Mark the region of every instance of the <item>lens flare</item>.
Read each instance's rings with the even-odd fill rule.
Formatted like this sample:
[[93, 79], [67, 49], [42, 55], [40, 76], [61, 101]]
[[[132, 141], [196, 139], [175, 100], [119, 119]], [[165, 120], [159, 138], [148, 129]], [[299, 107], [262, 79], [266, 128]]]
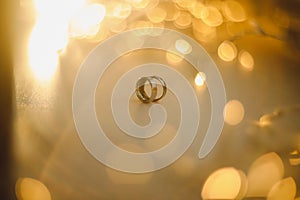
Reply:
[[157, 7], [151, 10], [147, 13], [147, 16], [150, 21], [154, 23], [159, 23], [164, 21], [167, 15], [166, 11], [163, 8]]
[[16, 195], [18, 200], [51, 200], [51, 196], [49, 191], [47, 187], [41, 182], [37, 180], [30, 178], [19, 178], [17, 181], [15, 188]]
[[243, 67], [245, 69], [249, 71], [252, 71], [254, 67], [254, 61], [253, 57], [248, 51], [242, 50], [241, 50], [239, 54], [239, 55], [238, 59], [240, 63]]
[[240, 101], [236, 100], [230, 100], [226, 105], [224, 111], [224, 119], [226, 123], [233, 126], [238, 124], [243, 120], [245, 111], [244, 112], [244, 107], [242, 103]]
[[296, 189], [296, 184], [293, 178], [292, 177], [288, 177], [278, 182], [273, 186], [268, 194], [267, 200], [283, 200], [281, 199], [290, 200], [294, 200], [296, 195], [297, 187]]
[[206, 14], [202, 13], [206, 11], [205, 6], [203, 3], [199, 2], [197, 2], [194, 6], [189, 9], [189, 10], [194, 17], [200, 19]]
[[231, 0], [229, 0], [224, 2], [222, 8], [223, 14], [227, 20], [234, 22], [242, 22], [246, 20], [246, 13], [244, 9], [239, 2]]
[[203, 12], [202, 10], [202, 15], [201, 17], [204, 23], [208, 25], [208, 26], [215, 27], [220, 26], [223, 22], [223, 18], [221, 14], [217, 8], [210, 6], [208, 8], [207, 6]]
[[197, 87], [198, 85], [199, 87], [204, 85], [206, 80], [206, 76], [205, 73], [201, 72], [199, 72], [196, 76], [194, 81]]
[[204, 184], [201, 195], [203, 199], [236, 199], [238, 196], [242, 187], [243, 182], [239, 171], [234, 168], [230, 167], [226, 168], [223, 168], [216, 171], [211, 174], [207, 179]]
[[284, 175], [284, 167], [283, 163], [281, 159], [276, 153], [275, 154], [274, 152], [263, 155], [253, 162], [248, 172], [248, 189], [247, 196], [250, 197], [265, 197], [269, 194], [268, 193], [274, 184], [281, 180]]
[[192, 18], [191, 14], [190, 14], [187, 12], [181, 11], [183, 12], [180, 12], [178, 16], [174, 22], [174, 24], [177, 28], [181, 29], [185, 29], [189, 27], [190, 27], [190, 26], [192, 22]]
[[167, 15], [166, 16], [165, 21], [173, 21], [178, 17], [180, 13], [179, 11], [174, 4], [174, 3], [166, 1], [160, 3], [160, 7], [164, 9], [165, 10]]
[[50, 81], [53, 77], [56, 71], [59, 61], [59, 53], [63, 51], [68, 43], [68, 23], [71, 17], [85, 4], [85, 0], [54, 0], [50, 1], [44, 0], [35, 0], [36, 17], [37, 15], [36, 23], [33, 29], [29, 39], [28, 46], [28, 55], [29, 65], [32, 72], [36, 79], [40, 81]]
[[186, 55], [187, 54], [191, 53], [192, 51], [192, 46], [186, 41], [182, 39], [180, 39], [175, 42], [175, 46], [178, 52], [179, 52]]
[[183, 59], [183, 57], [175, 54], [171, 52], [168, 51], [166, 54], [166, 57], [167, 61], [171, 64], [175, 64], [180, 63]]
[[235, 45], [231, 42], [227, 40], [224, 41], [219, 45], [218, 50], [218, 54], [219, 58], [220, 58], [224, 61], [228, 62], [232, 61], [236, 58], [237, 54], [237, 49]]
[[105, 16], [106, 10], [104, 6], [100, 4], [91, 4], [84, 7], [70, 20], [69, 31], [69, 35], [70, 37], [85, 38], [89, 38], [95, 36], [98, 32], [100, 28], [101, 23], [103, 20]]
[[115, 17], [119, 19], [123, 19], [123, 20], [130, 16], [131, 12], [132, 12], [132, 8], [130, 4], [122, 2], [119, 2], [112, 5], [112, 8], [113, 6], [111, 13], [112, 16]]

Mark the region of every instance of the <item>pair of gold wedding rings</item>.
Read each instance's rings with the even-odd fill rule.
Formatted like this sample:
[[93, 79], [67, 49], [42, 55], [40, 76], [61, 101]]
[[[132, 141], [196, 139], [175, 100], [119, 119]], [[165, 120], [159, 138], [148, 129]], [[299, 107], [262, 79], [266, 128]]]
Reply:
[[[137, 96], [141, 102], [146, 103], [156, 102], [160, 100], [166, 95], [167, 91], [167, 87], [165, 82], [161, 77], [155, 76], [149, 76], [147, 77], [143, 77], [139, 78], [136, 84], [136, 91], [135, 91]], [[159, 97], [157, 97], [158, 93], [158, 86], [159, 84], [162, 88], [162, 91]], [[145, 87], [148, 84], [150, 87], [150, 94], [147, 94]]]

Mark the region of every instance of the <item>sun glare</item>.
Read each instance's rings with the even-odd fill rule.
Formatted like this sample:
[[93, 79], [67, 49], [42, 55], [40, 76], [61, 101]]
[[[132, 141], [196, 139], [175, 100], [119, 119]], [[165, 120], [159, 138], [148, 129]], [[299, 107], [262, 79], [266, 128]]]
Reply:
[[76, 18], [72, 22], [72, 35], [85, 35], [90, 36], [98, 31], [101, 23], [105, 15], [105, 7], [100, 4], [92, 4], [84, 6], [86, 2], [83, 0], [54, 0], [50, 1], [42, 0], [35, 0], [36, 16], [36, 22], [29, 39], [28, 48], [28, 56], [30, 69], [37, 80], [42, 81], [48, 81], [52, 79], [59, 63], [59, 52], [63, 51], [68, 43], [68, 34], [70, 29], [69, 24], [70, 20]]

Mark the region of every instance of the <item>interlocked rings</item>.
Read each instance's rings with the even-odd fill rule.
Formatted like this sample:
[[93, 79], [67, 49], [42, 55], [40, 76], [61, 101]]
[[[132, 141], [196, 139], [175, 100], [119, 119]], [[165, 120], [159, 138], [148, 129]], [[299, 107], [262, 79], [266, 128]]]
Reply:
[[[135, 91], [138, 98], [144, 103], [156, 102], [160, 100], [165, 96], [167, 91], [167, 87], [165, 82], [161, 77], [155, 76], [151, 76], [147, 77], [143, 77], [139, 78], [136, 84], [136, 91]], [[160, 85], [161, 85], [163, 90], [161, 96], [157, 98], [157, 90], [158, 92], [157, 85], [157, 81], [159, 81]], [[148, 82], [151, 88], [151, 92], [150, 97], [145, 90], [145, 86]]]

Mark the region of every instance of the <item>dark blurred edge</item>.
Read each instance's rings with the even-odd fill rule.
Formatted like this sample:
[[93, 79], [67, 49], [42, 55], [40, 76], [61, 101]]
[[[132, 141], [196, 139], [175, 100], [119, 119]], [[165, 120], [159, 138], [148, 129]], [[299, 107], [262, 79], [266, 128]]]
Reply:
[[12, 148], [12, 135], [13, 127], [12, 129], [13, 109], [13, 90], [14, 86], [13, 81], [13, 65], [12, 61], [13, 34], [15, 34], [13, 30], [14, 28], [16, 17], [15, 18], [16, 10], [16, 5], [17, 5], [15, 0], [2, 0], [0, 3], [0, 70], [0, 163], [0, 200], [14, 199], [14, 188], [12, 178]]

